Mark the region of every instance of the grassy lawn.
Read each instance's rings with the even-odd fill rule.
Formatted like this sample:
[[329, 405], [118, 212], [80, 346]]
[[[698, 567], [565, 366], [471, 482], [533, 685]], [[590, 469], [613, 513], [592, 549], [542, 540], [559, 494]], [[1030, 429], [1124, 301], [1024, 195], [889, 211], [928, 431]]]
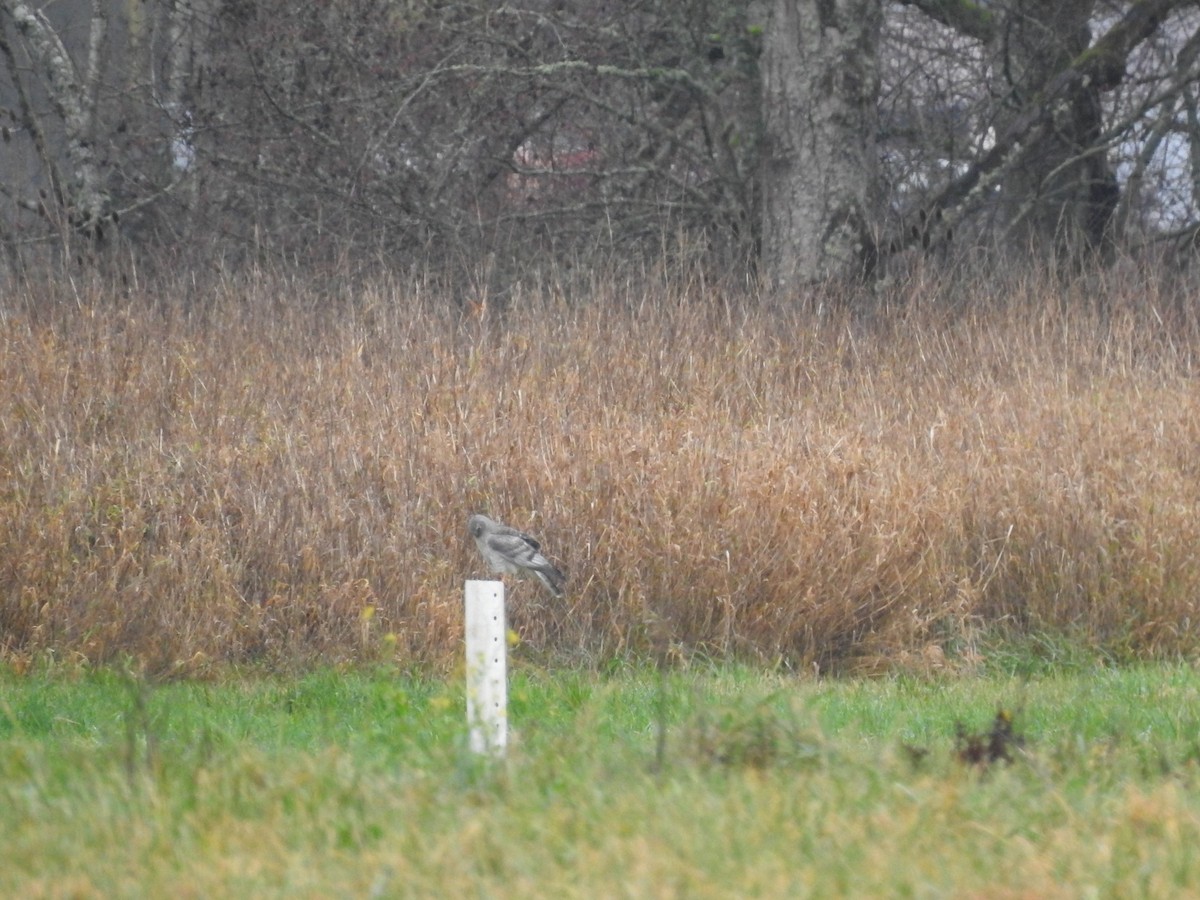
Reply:
[[[517, 668], [509, 688], [513, 744], [505, 762], [491, 767], [466, 752], [461, 681], [422, 679], [381, 671], [151, 685], [114, 674], [0, 676], [0, 894], [7, 896], [886, 896], [1177, 896], [1200, 893], [1200, 676], [1186, 665], [1115, 668], [1084, 666], [1053, 672], [952, 679], [814, 680], [727, 669], [675, 672], [662, 683], [654, 672], [631, 670], [600, 676]], [[1000, 708], [1011, 712], [1015, 736], [1001, 748], [1011, 761], [976, 765], [961, 758], [971, 733], [986, 737]]]

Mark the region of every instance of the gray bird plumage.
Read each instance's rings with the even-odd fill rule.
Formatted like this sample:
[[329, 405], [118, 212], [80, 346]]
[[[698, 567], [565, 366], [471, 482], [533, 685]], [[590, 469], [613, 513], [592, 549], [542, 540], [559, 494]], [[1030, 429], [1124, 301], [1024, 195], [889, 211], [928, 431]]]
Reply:
[[562, 598], [564, 591], [565, 577], [540, 551], [540, 543], [529, 535], [479, 514], [470, 516], [468, 529], [485, 561], [492, 572], [518, 574], [529, 572], [536, 576], [556, 598]]

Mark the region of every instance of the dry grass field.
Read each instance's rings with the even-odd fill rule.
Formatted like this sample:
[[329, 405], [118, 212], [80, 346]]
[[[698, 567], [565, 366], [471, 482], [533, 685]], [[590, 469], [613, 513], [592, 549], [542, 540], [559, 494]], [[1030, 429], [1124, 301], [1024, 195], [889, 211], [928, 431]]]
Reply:
[[262, 273], [195, 286], [93, 288], [64, 280], [9, 290], [0, 306], [0, 655], [16, 672], [45, 659], [94, 665], [132, 656], [148, 673], [197, 677], [239, 666], [282, 668], [389, 660], [411, 667], [448, 666], [459, 651], [463, 578], [485, 574], [464, 529], [469, 512], [483, 511], [536, 534], [570, 578], [566, 600], [554, 603], [532, 581], [509, 586], [513, 623], [532, 657], [593, 664], [628, 655], [728, 657], [823, 673], [978, 668], [1003, 638], [1054, 633], [1117, 659], [1196, 655], [1200, 591], [1200, 394], [1196, 381], [1200, 332], [1185, 290], [1152, 275], [1112, 275], [1066, 283], [1038, 276], [951, 283], [917, 277], [869, 303], [765, 300], [689, 277], [599, 278], [588, 288], [514, 286], [503, 309], [454, 301], [428, 284], [304, 282]]

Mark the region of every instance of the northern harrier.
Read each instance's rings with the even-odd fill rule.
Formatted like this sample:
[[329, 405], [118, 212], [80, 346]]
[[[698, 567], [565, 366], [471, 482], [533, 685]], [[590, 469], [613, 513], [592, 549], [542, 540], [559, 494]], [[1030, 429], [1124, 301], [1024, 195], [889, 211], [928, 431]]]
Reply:
[[492, 520], [480, 513], [469, 518], [468, 529], [475, 541], [480, 552], [491, 571], [500, 574], [529, 572], [536, 576], [556, 598], [562, 598], [564, 591], [565, 577], [540, 551], [540, 543], [527, 534]]

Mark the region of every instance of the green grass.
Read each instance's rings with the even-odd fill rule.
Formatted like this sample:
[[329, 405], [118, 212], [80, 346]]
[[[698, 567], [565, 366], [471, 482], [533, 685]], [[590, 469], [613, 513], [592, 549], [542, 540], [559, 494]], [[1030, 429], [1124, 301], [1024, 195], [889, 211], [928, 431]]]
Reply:
[[[1179, 896], [1200, 892], [1200, 678], [1188, 665], [1100, 668], [963, 679], [814, 680], [729, 668], [672, 673], [662, 684], [654, 672], [632, 669], [601, 676], [518, 666], [509, 687], [513, 744], [504, 763], [491, 766], [466, 752], [461, 683], [378, 672], [321, 671], [294, 679], [249, 677], [216, 683], [151, 684], [110, 672], [0, 676], [0, 894], [7, 896], [897, 896]], [[967, 765], [957, 756], [956, 730], [985, 731], [1000, 708], [1011, 711], [1023, 743], [1011, 764]], [[658, 754], [660, 719], [666, 723], [665, 753]]]

